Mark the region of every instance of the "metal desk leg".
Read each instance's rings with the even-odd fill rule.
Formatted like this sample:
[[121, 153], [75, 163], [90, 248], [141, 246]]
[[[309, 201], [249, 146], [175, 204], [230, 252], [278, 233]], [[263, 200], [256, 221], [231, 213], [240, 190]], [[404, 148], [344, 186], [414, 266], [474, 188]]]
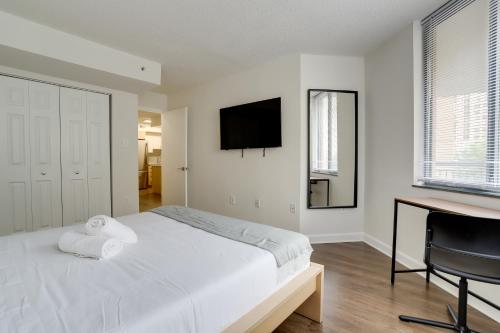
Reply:
[[[430, 235], [429, 230], [429, 225], [427, 220], [426, 222], [426, 228], [425, 247], [425, 262], [428, 262], [428, 254], [429, 249], [428, 247]], [[430, 266], [426, 264], [426, 283], [428, 284], [430, 281], [430, 277], [431, 271]], [[428, 213], [431, 213], [432, 211], [433, 210], [429, 210]]]
[[397, 233], [397, 229], [398, 209], [398, 200], [395, 199], [394, 204], [394, 208], [393, 233], [392, 252], [391, 273], [391, 285], [394, 285], [395, 279], [395, 275], [396, 255], [396, 251]]
[[[429, 238], [430, 236], [428, 223], [426, 221], [426, 230], [425, 249], [425, 261], [427, 264], [428, 260], [428, 253], [429, 249], [428, 246]], [[430, 281], [430, 277], [431, 271], [430, 266], [426, 264], [426, 283], [428, 284]]]
[[328, 178], [327, 183], [327, 206], [331, 205], [329, 204], [330, 200], [330, 181]]

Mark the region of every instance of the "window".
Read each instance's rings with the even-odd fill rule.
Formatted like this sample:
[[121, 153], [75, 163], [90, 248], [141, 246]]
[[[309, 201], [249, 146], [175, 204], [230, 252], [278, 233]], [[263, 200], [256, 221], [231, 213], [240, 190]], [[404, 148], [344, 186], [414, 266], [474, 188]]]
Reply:
[[310, 101], [311, 105], [310, 109], [311, 113], [310, 117], [311, 121], [311, 133], [318, 133], [311, 137], [311, 158], [312, 172], [336, 174], [338, 172], [337, 151], [337, 94], [333, 92], [321, 92], [311, 97]]
[[421, 174], [418, 180], [422, 184], [489, 192], [500, 193], [500, 135], [498, 58], [497, 45], [497, 0], [452, 0], [422, 21], [423, 30], [424, 68], [424, 152]]

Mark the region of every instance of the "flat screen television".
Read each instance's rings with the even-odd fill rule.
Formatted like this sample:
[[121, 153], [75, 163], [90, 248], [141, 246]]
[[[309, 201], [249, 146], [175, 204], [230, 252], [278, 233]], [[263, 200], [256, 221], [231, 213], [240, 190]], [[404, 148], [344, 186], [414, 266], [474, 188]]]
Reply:
[[260, 148], [281, 147], [281, 98], [275, 98], [231, 107], [220, 109], [220, 124], [221, 146], [221, 150], [255, 148]]

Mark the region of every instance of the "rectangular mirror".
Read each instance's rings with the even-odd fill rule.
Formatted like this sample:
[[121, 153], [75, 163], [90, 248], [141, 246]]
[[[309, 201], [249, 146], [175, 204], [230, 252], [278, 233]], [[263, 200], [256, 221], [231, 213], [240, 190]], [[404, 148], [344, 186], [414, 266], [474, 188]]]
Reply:
[[357, 91], [310, 89], [308, 95], [308, 173], [307, 186], [308, 208], [314, 209], [325, 208], [353, 208], [357, 206], [357, 112], [358, 96]]

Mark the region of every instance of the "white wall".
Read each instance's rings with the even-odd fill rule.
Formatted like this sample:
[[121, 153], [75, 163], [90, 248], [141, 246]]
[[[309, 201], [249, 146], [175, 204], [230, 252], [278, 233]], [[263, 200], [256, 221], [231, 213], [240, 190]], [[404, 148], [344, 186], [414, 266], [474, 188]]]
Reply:
[[120, 216], [137, 213], [139, 209], [138, 186], [138, 171], [137, 167], [138, 153], [137, 130], [138, 116], [137, 108], [138, 104], [137, 95], [118, 91], [111, 91], [112, 95], [112, 118], [111, 122], [112, 126], [112, 182], [113, 204], [113, 212], [114, 216]]
[[[250, 70], [217, 80], [212, 83], [169, 94], [169, 108], [174, 109], [187, 106], [189, 110], [188, 163], [190, 168], [189, 177], [189, 204], [193, 207], [300, 231], [311, 236], [313, 241], [362, 239], [363, 226], [364, 136], [364, 61], [362, 57], [323, 56], [311, 55], [289, 55]], [[344, 209], [307, 210], [307, 153], [306, 149], [307, 135], [307, 92], [308, 88], [355, 90], [359, 92], [359, 164], [358, 209]], [[221, 151], [219, 137], [219, 108], [278, 96], [282, 96], [282, 116], [283, 148], [269, 149], [264, 159], [261, 150], [247, 150], [242, 160], [239, 151]], [[264, 206], [258, 209], [254, 207], [254, 199], [261, 199]], [[229, 205], [229, 195], [236, 195], [237, 205]], [[291, 203], [296, 203], [296, 213], [291, 215], [289, 207]]]
[[[312, 242], [334, 241], [361, 240], [363, 230], [364, 196], [364, 123], [365, 104], [364, 100], [365, 92], [365, 76], [364, 59], [360, 57], [328, 56], [319, 55], [300, 55], [300, 85], [301, 133], [300, 147], [301, 151], [300, 193], [301, 197], [300, 204], [300, 231], [310, 236]], [[358, 129], [359, 133], [358, 142], [358, 208], [350, 209], [307, 209], [307, 89], [358, 90]]]
[[84, 88], [112, 94], [111, 107], [112, 117], [111, 121], [112, 167], [112, 199], [114, 216], [120, 216], [138, 212], [137, 157], [137, 134], [138, 100], [137, 95], [130, 93], [86, 84], [20, 70], [3, 66], [0, 66], [0, 72], [3, 73], [55, 83], [77, 87]]
[[[393, 209], [393, 201], [395, 196], [428, 196], [498, 209], [500, 200], [491, 198], [432, 190], [413, 188], [414, 142], [414, 123], [419, 129], [421, 118], [421, 103], [418, 103], [419, 96], [414, 96], [414, 91], [419, 93], [419, 86], [414, 90], [414, 82], [421, 82], [421, 72], [418, 32], [418, 23], [415, 27], [409, 26], [366, 56], [366, 86], [367, 90], [366, 135], [366, 198], [365, 229], [367, 241], [387, 253], [390, 249], [392, 233]], [[421, 267], [424, 250], [426, 211], [401, 205], [399, 215], [398, 247], [400, 260], [410, 266]], [[500, 304], [500, 287], [470, 282], [471, 289], [485, 296], [496, 303]], [[500, 321], [500, 312], [488, 307], [470, 297], [470, 303]], [[440, 284], [448, 290], [455, 290], [447, 284]], [[440, 279], [432, 279], [439, 283]]]
[[[268, 224], [292, 230], [299, 230], [299, 198], [300, 182], [306, 178], [299, 178], [301, 159], [299, 147], [301, 139], [299, 95], [299, 55], [290, 55], [246, 71], [233, 75], [187, 90], [169, 94], [169, 108], [174, 109], [187, 106], [189, 115], [188, 146], [188, 162], [190, 170], [188, 176], [188, 197], [190, 206], [197, 208]], [[241, 159], [241, 150], [220, 151], [219, 108], [266, 99], [274, 97], [282, 97], [282, 148], [266, 149], [266, 157], [262, 157], [262, 149], [245, 150], [245, 157]], [[237, 204], [233, 206], [229, 204], [229, 195], [235, 195]], [[255, 199], [262, 200], [262, 208], [254, 208]], [[290, 212], [290, 204], [296, 204], [296, 214]]]
[[153, 92], [149, 91], [144, 91], [146, 92], [141, 92], [138, 96], [138, 101], [140, 109], [144, 111], [149, 111], [153, 112], [158, 111], [162, 112], [167, 111], [167, 95]]

